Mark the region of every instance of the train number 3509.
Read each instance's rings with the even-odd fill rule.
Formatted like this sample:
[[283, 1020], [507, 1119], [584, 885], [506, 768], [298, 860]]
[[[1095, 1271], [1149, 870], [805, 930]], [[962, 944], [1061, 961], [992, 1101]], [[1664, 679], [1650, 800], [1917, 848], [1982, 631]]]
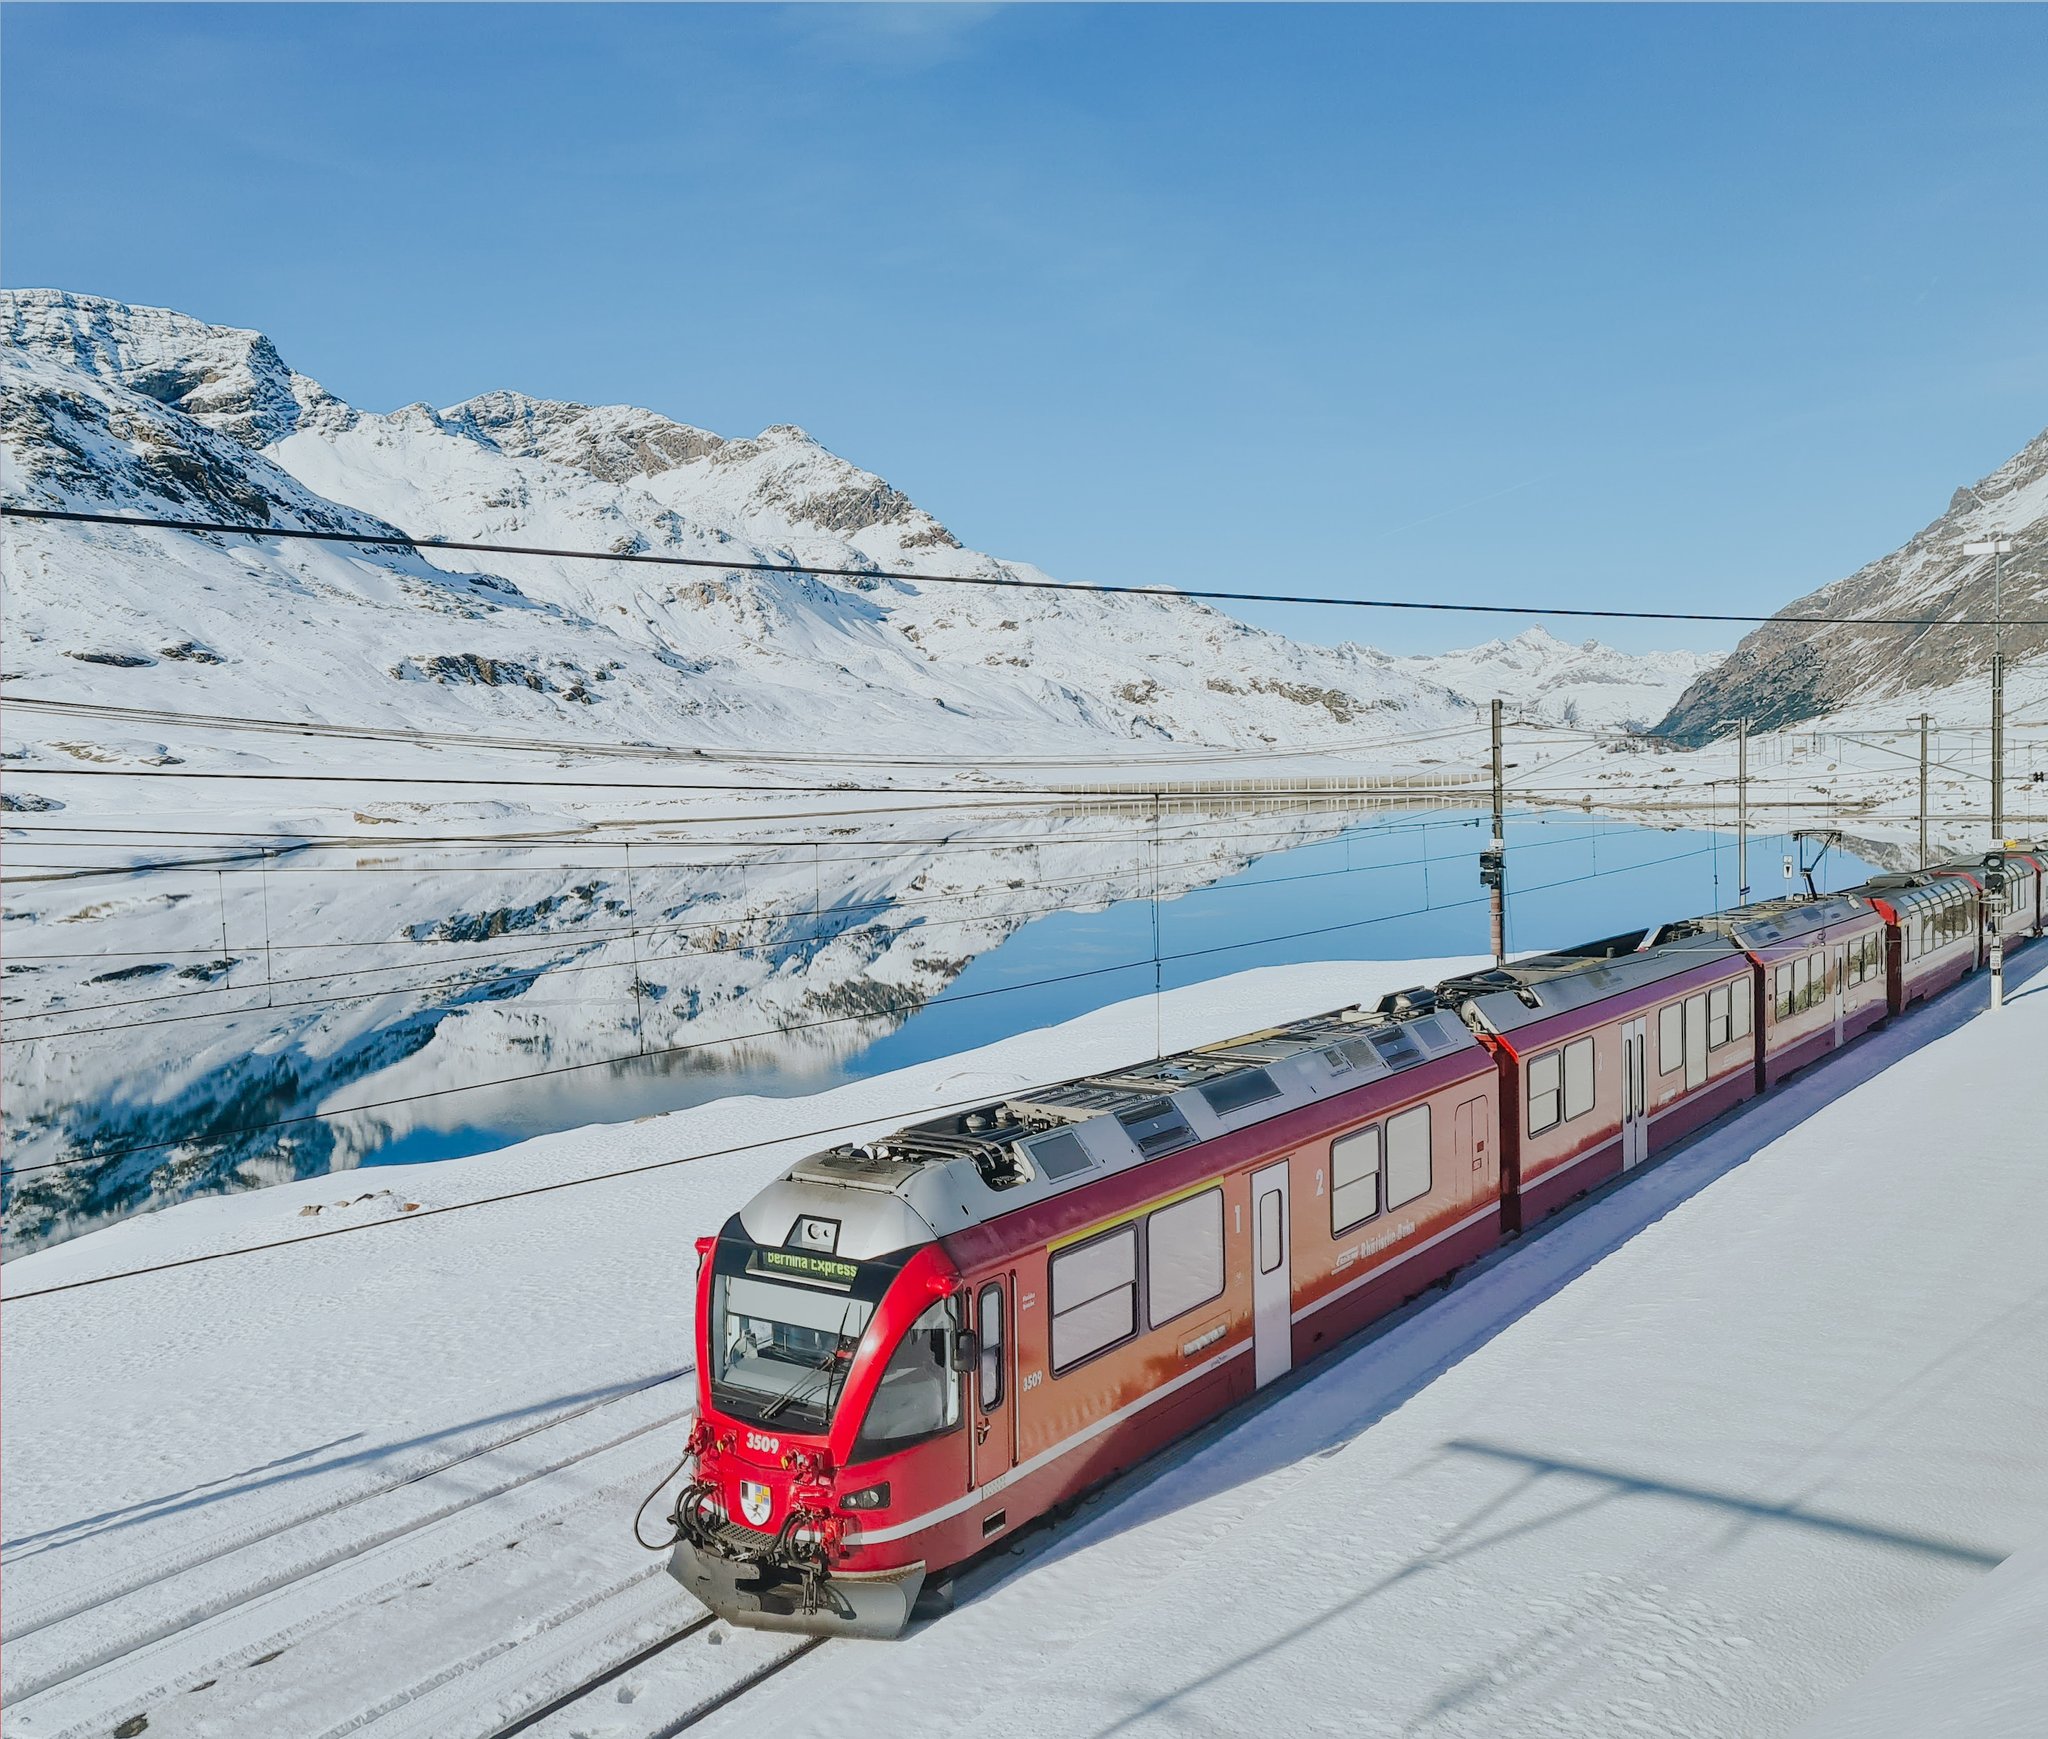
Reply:
[[750, 1450], [772, 1455], [779, 1454], [782, 1446], [779, 1437], [749, 1429], [745, 1436], [746, 1447]]

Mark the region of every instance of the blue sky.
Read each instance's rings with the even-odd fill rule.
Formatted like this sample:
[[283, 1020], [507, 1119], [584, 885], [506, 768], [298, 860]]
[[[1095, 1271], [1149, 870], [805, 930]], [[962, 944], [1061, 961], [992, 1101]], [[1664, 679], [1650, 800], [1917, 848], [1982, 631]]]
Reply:
[[[2035, 7], [941, 7], [7, 6], [5, 13], [4, 281], [98, 292], [269, 331], [288, 360], [358, 405], [445, 404], [496, 386], [589, 401], [630, 400], [729, 434], [788, 420], [898, 484], [970, 542], [1074, 578], [1368, 594], [1766, 610], [1889, 549], [2048, 423], [2048, 11]], [[1245, 613], [1305, 635], [1411, 649], [1464, 643], [1517, 624], [1252, 608]], [[1622, 645], [1723, 644], [1722, 633], [1603, 629]]]

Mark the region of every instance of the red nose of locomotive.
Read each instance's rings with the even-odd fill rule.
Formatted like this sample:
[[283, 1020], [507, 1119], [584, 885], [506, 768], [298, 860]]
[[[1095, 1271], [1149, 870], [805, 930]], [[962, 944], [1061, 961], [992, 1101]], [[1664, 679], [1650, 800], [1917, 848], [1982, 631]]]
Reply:
[[726, 1521], [763, 1535], [778, 1536], [793, 1518], [799, 1528], [831, 1515], [832, 1489], [828, 1457], [822, 1444], [792, 1440], [777, 1434], [740, 1426], [712, 1427], [701, 1423], [692, 1443], [698, 1466], [698, 1484]]

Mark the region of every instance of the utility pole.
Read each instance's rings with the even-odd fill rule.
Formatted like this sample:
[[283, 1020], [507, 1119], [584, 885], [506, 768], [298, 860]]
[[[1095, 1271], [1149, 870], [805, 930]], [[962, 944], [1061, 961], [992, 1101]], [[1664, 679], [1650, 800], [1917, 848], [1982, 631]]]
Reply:
[[1990, 1006], [1992, 1010], [2002, 1009], [2005, 999], [2002, 924], [2006, 908], [2007, 873], [2004, 852], [1995, 849], [1986, 855], [1983, 888], [1983, 915], [1989, 926], [1988, 961], [1990, 976]]
[[1929, 771], [1929, 733], [1930, 715], [1923, 713], [1918, 717], [1919, 735], [1918, 843], [1917, 868], [1924, 869], [1928, 866]]
[[2002, 557], [2017, 548], [2017, 540], [1998, 533], [1989, 538], [1965, 544], [1964, 554], [1991, 554], [1994, 562], [1994, 597], [1993, 610], [1994, 646], [1991, 670], [1991, 760], [1991, 829], [1994, 848], [2002, 844], [2004, 837], [2004, 663], [2002, 649]]
[[1481, 854], [1481, 881], [1490, 890], [1490, 939], [1495, 968], [1505, 964], [1505, 851], [1504, 826], [1503, 702], [1497, 698], [1491, 702], [1492, 832], [1489, 850]]
[[1749, 718], [1738, 721], [1738, 768], [1737, 772], [1738, 802], [1738, 907], [1749, 903], [1750, 887], [1748, 868], [1748, 752]]

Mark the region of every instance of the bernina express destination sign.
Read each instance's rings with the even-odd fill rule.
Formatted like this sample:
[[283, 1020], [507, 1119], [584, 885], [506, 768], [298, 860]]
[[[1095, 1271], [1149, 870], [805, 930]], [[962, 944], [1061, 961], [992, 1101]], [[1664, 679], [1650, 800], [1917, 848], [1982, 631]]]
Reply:
[[837, 1258], [790, 1250], [758, 1248], [753, 1253], [752, 1267], [758, 1272], [845, 1286], [852, 1284], [859, 1274], [858, 1264]]

